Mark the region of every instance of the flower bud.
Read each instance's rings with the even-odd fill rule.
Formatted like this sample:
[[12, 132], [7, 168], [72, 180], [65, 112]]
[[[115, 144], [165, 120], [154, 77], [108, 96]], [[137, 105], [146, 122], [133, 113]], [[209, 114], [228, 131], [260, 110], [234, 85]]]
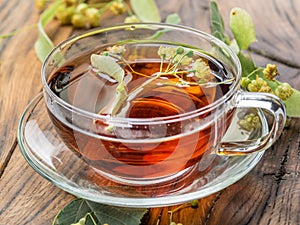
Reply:
[[241, 80], [241, 86], [245, 88], [249, 87], [248, 86], [251, 82], [251, 80], [247, 77], [243, 77]]
[[97, 9], [95, 8], [89, 8], [87, 9], [86, 9], [85, 13], [87, 22], [88, 22], [91, 27], [96, 27], [100, 25], [100, 15]]
[[131, 16], [129, 16], [125, 18], [124, 23], [136, 23], [140, 22], [140, 21], [137, 16], [133, 15]]
[[86, 13], [85, 12], [88, 8], [88, 4], [84, 3], [80, 3], [76, 8], [76, 13], [82, 14]]
[[71, 21], [74, 14], [75, 10], [74, 6], [68, 6], [68, 7], [64, 5], [61, 5], [57, 10], [55, 15], [57, 19], [58, 19], [60, 23], [64, 25], [68, 25], [71, 24]]
[[74, 14], [72, 17], [72, 18], [71, 22], [74, 27], [79, 28], [85, 28], [87, 23], [85, 16], [81, 14]]
[[268, 64], [266, 68], [263, 71], [263, 73], [266, 79], [273, 81], [277, 75], [278, 76], [279, 76], [279, 72], [277, 66], [273, 64]]
[[291, 86], [287, 83], [283, 83], [279, 85], [275, 90], [275, 95], [282, 99], [283, 100], [287, 100], [294, 92]]
[[121, 1], [119, 2], [113, 2], [113, 3], [110, 8], [110, 9], [113, 13], [117, 15], [122, 14], [126, 11], [126, 7], [124, 3]]

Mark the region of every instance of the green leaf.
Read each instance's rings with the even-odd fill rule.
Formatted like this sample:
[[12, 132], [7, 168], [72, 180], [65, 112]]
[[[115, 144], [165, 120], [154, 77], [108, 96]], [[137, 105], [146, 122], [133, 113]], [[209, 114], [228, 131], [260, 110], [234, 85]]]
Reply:
[[45, 26], [53, 19], [58, 8], [62, 3], [61, 1], [56, 1], [45, 10], [40, 16], [37, 26], [38, 26], [39, 34], [38, 38], [35, 44], [35, 50], [37, 55], [41, 62], [43, 62], [49, 53], [54, 47], [53, 43], [52, 42], [46, 33], [44, 29]]
[[106, 223], [110, 225], [136, 225], [140, 224], [142, 218], [147, 211], [146, 209], [126, 208], [111, 206], [93, 202], [78, 198], [72, 201], [60, 211], [53, 222], [53, 224], [64, 225], [69, 225], [73, 223], [77, 223], [80, 219], [86, 217], [86, 225], [94, 225], [90, 217], [85, 215], [90, 214], [97, 223], [98, 224], [104, 224]]
[[168, 15], [165, 22], [171, 24], [179, 24], [181, 21], [181, 19], [179, 15], [175, 13]]
[[92, 54], [91, 57], [91, 65], [95, 68], [100, 72], [110, 76], [118, 82], [121, 83], [119, 82], [123, 81], [125, 72], [124, 71], [121, 67], [112, 57], [108, 56], [100, 55], [96, 54]]
[[[168, 15], [165, 22], [171, 24], [179, 24], [181, 21], [181, 19], [178, 14], [172, 14]], [[158, 31], [150, 37], [148, 38], [152, 40], [156, 40], [158, 39], [165, 33], [171, 30], [169, 29], [163, 29]]]
[[252, 19], [250, 15], [244, 10], [240, 8], [236, 7], [231, 10], [230, 17], [230, 27], [236, 41], [241, 51], [242, 50], [246, 50], [252, 42], [256, 41], [256, 34], [254, 24]]
[[237, 54], [241, 64], [242, 70], [242, 75], [243, 77], [247, 77], [250, 74], [255, 70], [256, 70], [256, 66], [250, 54], [247, 54], [239, 52], [238, 54]]
[[[124, 81], [123, 81], [119, 83], [116, 89], [116, 95], [99, 113], [102, 114], [108, 114], [112, 116], [116, 115], [120, 110], [126, 100], [128, 96], [125, 86], [125, 85]], [[108, 129], [110, 129], [109, 127]]]
[[287, 116], [292, 117], [300, 117], [300, 91], [293, 89], [294, 91], [293, 95], [285, 101], [284, 102], [286, 106], [287, 114]]
[[214, 36], [222, 41], [226, 43], [228, 43], [228, 39], [225, 34], [224, 22], [222, 17], [219, 11], [217, 2], [215, 0], [211, 0], [210, 3], [210, 20], [212, 32], [213, 36]]
[[161, 18], [160, 13], [154, 0], [130, 0], [130, 4], [131, 4], [133, 10], [138, 17], [142, 22], [161, 22]]

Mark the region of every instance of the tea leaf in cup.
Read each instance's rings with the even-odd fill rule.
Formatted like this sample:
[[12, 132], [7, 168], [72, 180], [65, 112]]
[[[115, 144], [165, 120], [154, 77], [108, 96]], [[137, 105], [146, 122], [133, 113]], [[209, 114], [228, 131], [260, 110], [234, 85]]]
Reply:
[[108, 56], [93, 54], [91, 56], [91, 65], [100, 72], [108, 75], [120, 83], [124, 78], [124, 71], [121, 67], [112, 57]]

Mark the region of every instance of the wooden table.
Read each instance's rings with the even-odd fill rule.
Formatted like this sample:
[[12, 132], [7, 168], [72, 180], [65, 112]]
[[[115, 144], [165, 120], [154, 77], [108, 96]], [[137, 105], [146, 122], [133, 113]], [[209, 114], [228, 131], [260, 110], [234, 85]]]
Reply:
[[[0, 0], [0, 33], [4, 34], [22, 28], [22, 32], [0, 41], [0, 169], [0, 225], [25, 225], [23, 224], [42, 225], [51, 224], [56, 213], [74, 197], [53, 185], [36, 173], [27, 163], [21, 154], [17, 141], [17, 125], [23, 110], [30, 100], [40, 91], [42, 86], [40, 76], [41, 62], [37, 59], [34, 49], [34, 44], [37, 38], [37, 29], [31, 26], [37, 22], [39, 13], [35, 7], [33, 0], [22, 1], [14, 0]], [[200, 200], [198, 209], [186, 208], [174, 214], [174, 221], [189, 225], [268, 225], [300, 225], [300, 119], [292, 118], [289, 128], [285, 129], [279, 140], [266, 152], [261, 160], [251, 172], [239, 181], [224, 190]], [[300, 0], [253, 0], [249, 1], [239, 0], [219, 0], [220, 11], [223, 15], [228, 30], [228, 20], [230, 9], [234, 6], [239, 6], [247, 10], [252, 16], [256, 25], [258, 42], [252, 45], [253, 56], [258, 64], [263, 66], [267, 63], [276, 63], [279, 67], [281, 74], [280, 80], [292, 83], [296, 89], [300, 89], [300, 18]], [[157, 0], [163, 18], [170, 13], [176, 12], [181, 16], [183, 24], [209, 32], [209, 1], [191, 0]], [[143, 224], [156, 225], [158, 217], [161, 213], [161, 225], [169, 224], [167, 211], [175, 206], [155, 209], [150, 209], [149, 214], [143, 219]], [[53, 41], [57, 43], [70, 35], [73, 31], [68, 27], [62, 27], [54, 22], [47, 27], [47, 31]], [[106, 15], [110, 19], [103, 20], [102, 24], [106, 25], [122, 21], [121, 17], [116, 18]]]

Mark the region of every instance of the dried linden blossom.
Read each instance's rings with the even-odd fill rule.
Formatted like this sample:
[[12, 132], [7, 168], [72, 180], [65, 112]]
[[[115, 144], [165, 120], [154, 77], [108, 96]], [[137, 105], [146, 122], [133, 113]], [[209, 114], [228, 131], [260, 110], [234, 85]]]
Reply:
[[211, 81], [212, 79], [211, 70], [207, 63], [202, 59], [200, 58], [196, 60], [193, 65], [193, 69], [195, 70], [195, 76], [199, 78], [200, 79], [200, 83], [206, 83]]
[[158, 51], [158, 55], [161, 57], [162, 61], [166, 60], [170, 60], [170, 63], [175, 63], [175, 67], [171, 67], [177, 69], [177, 66], [181, 65], [182, 66], [186, 66], [191, 64], [193, 59], [192, 60], [193, 55], [193, 51], [186, 51], [180, 46], [176, 48], [160, 46], [159, 50]]
[[158, 50], [158, 54], [162, 59], [163, 60], [169, 60], [174, 57], [176, 53], [176, 49], [171, 47], [167, 47], [161, 46], [160, 47]]
[[112, 54], [120, 55], [124, 54], [126, 50], [125, 47], [126, 46], [120, 45], [115, 45], [113, 46], [108, 48], [108, 52]]

